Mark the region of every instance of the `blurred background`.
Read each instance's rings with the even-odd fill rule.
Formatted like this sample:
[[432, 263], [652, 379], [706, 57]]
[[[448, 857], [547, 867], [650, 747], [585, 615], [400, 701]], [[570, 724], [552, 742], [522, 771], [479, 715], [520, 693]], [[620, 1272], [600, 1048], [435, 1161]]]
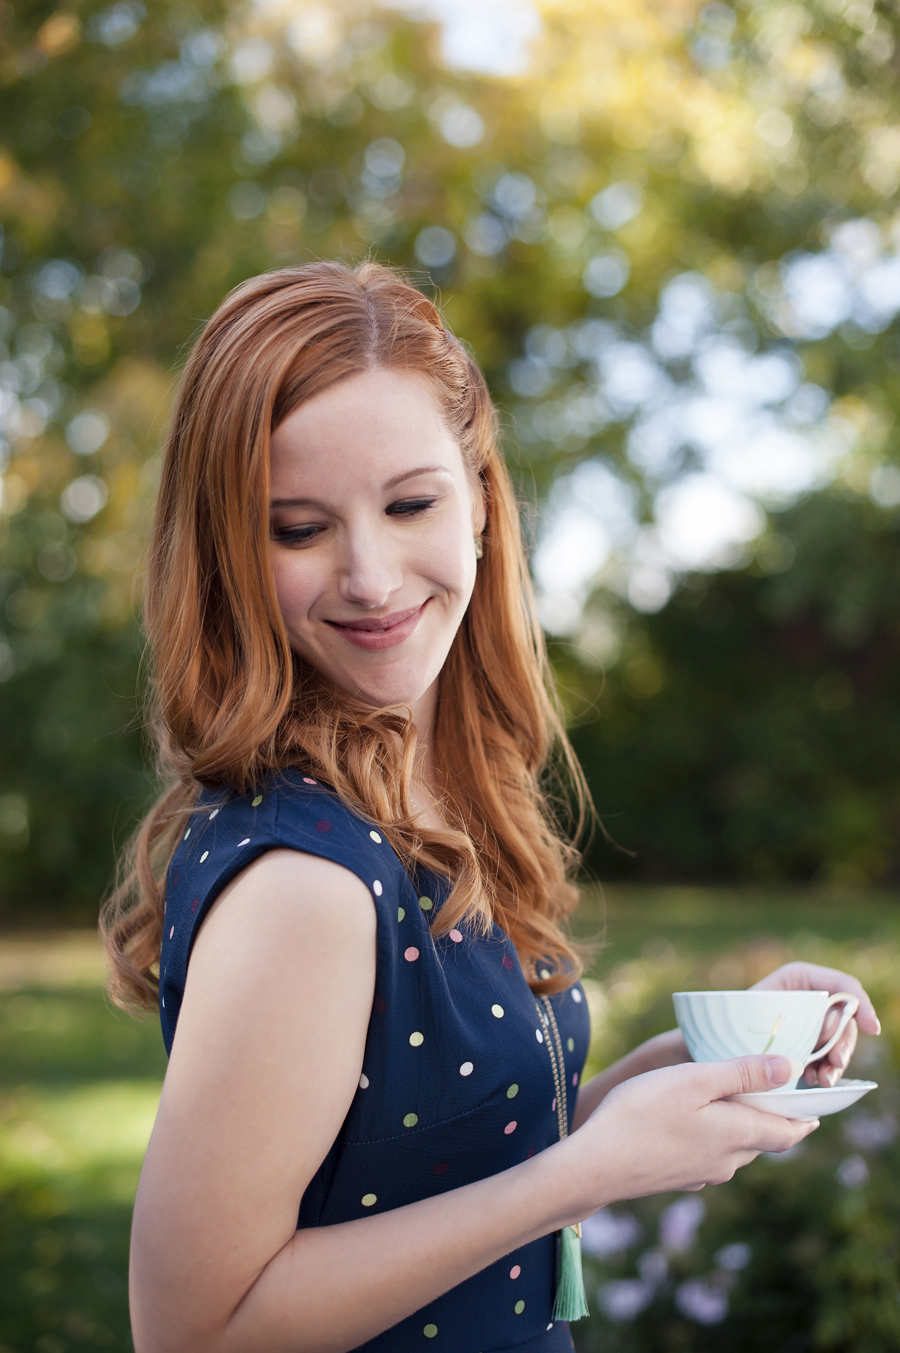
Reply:
[[900, 389], [900, 16], [887, 0], [630, 0], [410, 0], [410, 4], [124, 0], [0, 5], [0, 1047], [0, 1353], [128, 1348], [125, 1272], [131, 1200], [164, 1069], [160, 1033], [107, 1007], [94, 925], [116, 852], [154, 791], [140, 708], [140, 575], [167, 413], [185, 347], [230, 286], [264, 269], [321, 257], [372, 257], [410, 269], [480, 360], [502, 412], [506, 452], [519, 484], [541, 607], [573, 737], [605, 825], [590, 851], [581, 930], [606, 935], [589, 980], [597, 1067], [672, 1021], [670, 991], [688, 985], [741, 986], [795, 954], [848, 966], [872, 985], [887, 1032], [861, 1049], [853, 1071], [882, 1083], [858, 1110], [829, 1121], [792, 1159], [761, 1159], [725, 1187], [606, 1210], [585, 1231], [592, 1317], [574, 1328], [578, 1350], [817, 1350], [875, 1353], [900, 1347], [898, 1133], [900, 794], [900, 457], [895, 428]]

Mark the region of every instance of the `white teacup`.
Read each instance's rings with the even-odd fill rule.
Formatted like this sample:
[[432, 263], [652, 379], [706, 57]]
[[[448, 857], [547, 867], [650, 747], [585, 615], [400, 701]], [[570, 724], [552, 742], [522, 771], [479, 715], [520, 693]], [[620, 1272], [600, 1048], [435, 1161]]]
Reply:
[[[719, 1061], [748, 1054], [779, 1054], [797, 1060], [803, 1068], [827, 1054], [840, 1037], [858, 1009], [859, 999], [847, 993], [829, 994], [823, 991], [750, 990], [746, 991], [707, 991], [674, 993], [673, 998], [677, 1019], [692, 1058], [697, 1062]], [[840, 1003], [845, 1006], [837, 1028], [823, 1047], [816, 1047], [827, 1011]], [[795, 1089], [795, 1081], [773, 1091]]]

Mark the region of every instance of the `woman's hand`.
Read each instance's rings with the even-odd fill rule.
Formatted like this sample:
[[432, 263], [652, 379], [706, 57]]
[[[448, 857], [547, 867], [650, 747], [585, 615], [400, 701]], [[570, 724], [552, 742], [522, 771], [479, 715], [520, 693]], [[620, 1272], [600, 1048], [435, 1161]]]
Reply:
[[754, 1055], [721, 1062], [667, 1066], [624, 1081], [610, 1091], [584, 1125], [567, 1140], [581, 1155], [578, 1177], [590, 1206], [575, 1221], [609, 1202], [677, 1190], [699, 1190], [706, 1184], [724, 1183], [761, 1152], [783, 1152], [818, 1128], [818, 1121], [789, 1120], [726, 1100], [729, 1096], [750, 1091], [769, 1091], [799, 1076], [799, 1063], [786, 1057]]
[[[873, 1035], [881, 1034], [881, 1026], [870, 999], [857, 978], [838, 970], [797, 960], [782, 966], [754, 985], [750, 990], [801, 990], [826, 991], [830, 994], [845, 992], [856, 996], [860, 1002], [855, 1018], [849, 1022], [842, 1036], [825, 1057], [809, 1065], [802, 1076], [808, 1084], [829, 1087], [837, 1083], [846, 1070], [857, 1042], [858, 1031]], [[828, 1011], [817, 1045], [822, 1046], [836, 1029], [842, 1012], [839, 1007]]]

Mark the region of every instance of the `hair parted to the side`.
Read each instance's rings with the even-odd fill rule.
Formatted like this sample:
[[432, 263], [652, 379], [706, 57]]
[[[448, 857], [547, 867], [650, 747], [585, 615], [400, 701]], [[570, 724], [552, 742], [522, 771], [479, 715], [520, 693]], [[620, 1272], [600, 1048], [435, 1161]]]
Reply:
[[[200, 334], [183, 372], [165, 453], [146, 581], [145, 622], [153, 675], [150, 697], [160, 773], [169, 786], [141, 824], [100, 920], [111, 966], [110, 993], [118, 1005], [156, 1008], [167, 866], [181, 827], [203, 785], [245, 791], [279, 768], [301, 767], [331, 786], [350, 808], [377, 823], [401, 858], [448, 874], [454, 885], [434, 924], [440, 934], [467, 918], [486, 929], [495, 921], [512, 937], [533, 990], [548, 993], [569, 986], [581, 971], [579, 952], [562, 928], [577, 899], [573, 876], [579, 857], [556, 817], [559, 804], [575, 805], [576, 835], [590, 806], [586, 788], [560, 719], [532, 595], [515, 496], [498, 448], [497, 419], [482, 373], [443, 324], [437, 307], [398, 274], [380, 265], [319, 262], [253, 277], [230, 293]], [[279, 610], [269, 558], [269, 435], [293, 409], [338, 382], [376, 368], [414, 371], [427, 379], [485, 497], [487, 519], [474, 593], [441, 675], [434, 752], [444, 789], [442, 808], [448, 830], [428, 830], [415, 822], [410, 793], [416, 735], [407, 710], [371, 710], [323, 681], [292, 652]]]

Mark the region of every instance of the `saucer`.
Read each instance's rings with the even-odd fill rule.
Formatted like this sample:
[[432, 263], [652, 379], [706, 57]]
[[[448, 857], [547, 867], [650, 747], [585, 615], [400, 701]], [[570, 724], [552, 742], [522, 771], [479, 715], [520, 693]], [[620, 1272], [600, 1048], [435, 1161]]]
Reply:
[[838, 1112], [849, 1107], [871, 1090], [878, 1088], [876, 1082], [841, 1078], [834, 1087], [811, 1087], [788, 1091], [751, 1092], [734, 1095], [730, 1099], [768, 1113], [791, 1119], [813, 1119]]

